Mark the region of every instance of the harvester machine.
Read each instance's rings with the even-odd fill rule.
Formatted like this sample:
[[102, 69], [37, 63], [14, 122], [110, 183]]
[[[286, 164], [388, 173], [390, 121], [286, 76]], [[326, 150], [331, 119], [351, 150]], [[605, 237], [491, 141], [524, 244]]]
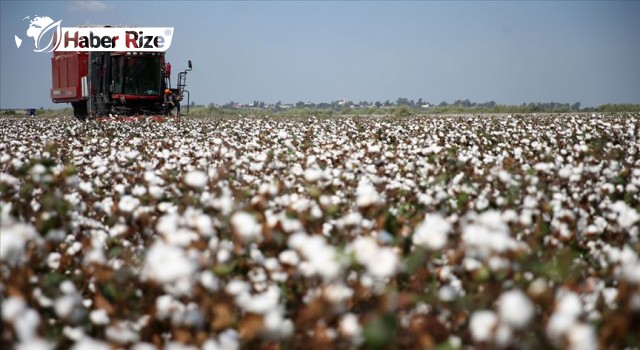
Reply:
[[[165, 52], [105, 52], [101, 51], [81, 52], [64, 52], [54, 51], [52, 59], [52, 82], [51, 97], [54, 103], [71, 103], [76, 118], [83, 120], [107, 117], [158, 116], [179, 116], [188, 114], [189, 98], [189, 91], [185, 89], [187, 72], [193, 70], [190, 59], [187, 69], [178, 74], [178, 83], [175, 88], [171, 88], [171, 64], [165, 62]], [[187, 105], [186, 113], [181, 114], [180, 104], [186, 98]]]

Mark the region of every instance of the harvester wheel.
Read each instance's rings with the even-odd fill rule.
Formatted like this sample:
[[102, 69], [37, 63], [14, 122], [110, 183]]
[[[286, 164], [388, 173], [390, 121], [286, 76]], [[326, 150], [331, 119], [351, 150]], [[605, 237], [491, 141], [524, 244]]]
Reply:
[[77, 119], [82, 121], [86, 120], [87, 116], [88, 116], [87, 103], [86, 101], [82, 101], [80, 102], [73, 102], [71, 103], [73, 108], [74, 114], [74, 115]]

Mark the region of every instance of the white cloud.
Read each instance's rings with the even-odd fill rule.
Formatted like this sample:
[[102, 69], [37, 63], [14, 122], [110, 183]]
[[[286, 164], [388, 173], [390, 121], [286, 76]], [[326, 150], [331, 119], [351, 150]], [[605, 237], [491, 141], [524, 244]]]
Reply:
[[89, 12], [97, 12], [106, 10], [108, 7], [104, 2], [95, 0], [85, 0], [81, 1], [73, 1], [69, 8], [80, 11]]

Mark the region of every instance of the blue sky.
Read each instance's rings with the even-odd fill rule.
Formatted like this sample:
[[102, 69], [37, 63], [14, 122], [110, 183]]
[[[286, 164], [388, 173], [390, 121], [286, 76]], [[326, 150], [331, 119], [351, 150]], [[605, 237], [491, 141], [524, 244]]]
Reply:
[[[640, 1], [454, 1], [244, 1], [240, 2], [210, 1], [0, 1], [0, 108], [65, 107], [51, 103], [49, 96], [51, 80], [50, 54], [32, 52], [33, 45], [25, 33], [28, 23], [22, 20], [25, 16], [44, 15], [61, 21], [64, 27], [91, 24], [106, 24], [148, 27], [175, 27], [173, 42], [167, 56], [175, 72], [185, 67], [190, 58], [195, 66], [187, 81], [192, 99], [199, 104], [255, 101], [293, 103], [300, 101], [327, 102], [344, 98], [355, 101], [395, 100], [399, 97], [420, 98], [433, 103], [466, 99], [477, 102], [494, 101], [505, 104], [558, 101], [593, 106], [608, 103], [640, 103]], [[27, 44], [17, 49], [13, 35], [19, 35]]]

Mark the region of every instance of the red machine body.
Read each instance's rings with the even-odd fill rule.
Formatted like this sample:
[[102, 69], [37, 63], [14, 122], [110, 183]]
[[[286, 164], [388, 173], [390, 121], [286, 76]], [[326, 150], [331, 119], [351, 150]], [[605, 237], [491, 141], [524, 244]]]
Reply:
[[52, 61], [52, 82], [51, 95], [52, 101], [56, 103], [71, 102], [78, 102], [83, 100], [82, 93], [82, 86], [81, 77], [87, 76], [88, 66], [88, 52], [58, 52], [54, 51]]
[[80, 119], [93, 118], [110, 115], [125, 116], [158, 115], [169, 115], [174, 108], [180, 116], [180, 104], [186, 93], [188, 106], [190, 93], [185, 89], [187, 72], [191, 70], [191, 60], [187, 70], [179, 73], [177, 88], [171, 88], [170, 71], [170, 64], [165, 64], [165, 52], [112, 52], [104, 51], [76, 52], [54, 51], [51, 61], [52, 67], [52, 79], [51, 98], [54, 103], [71, 103], [76, 117]]

